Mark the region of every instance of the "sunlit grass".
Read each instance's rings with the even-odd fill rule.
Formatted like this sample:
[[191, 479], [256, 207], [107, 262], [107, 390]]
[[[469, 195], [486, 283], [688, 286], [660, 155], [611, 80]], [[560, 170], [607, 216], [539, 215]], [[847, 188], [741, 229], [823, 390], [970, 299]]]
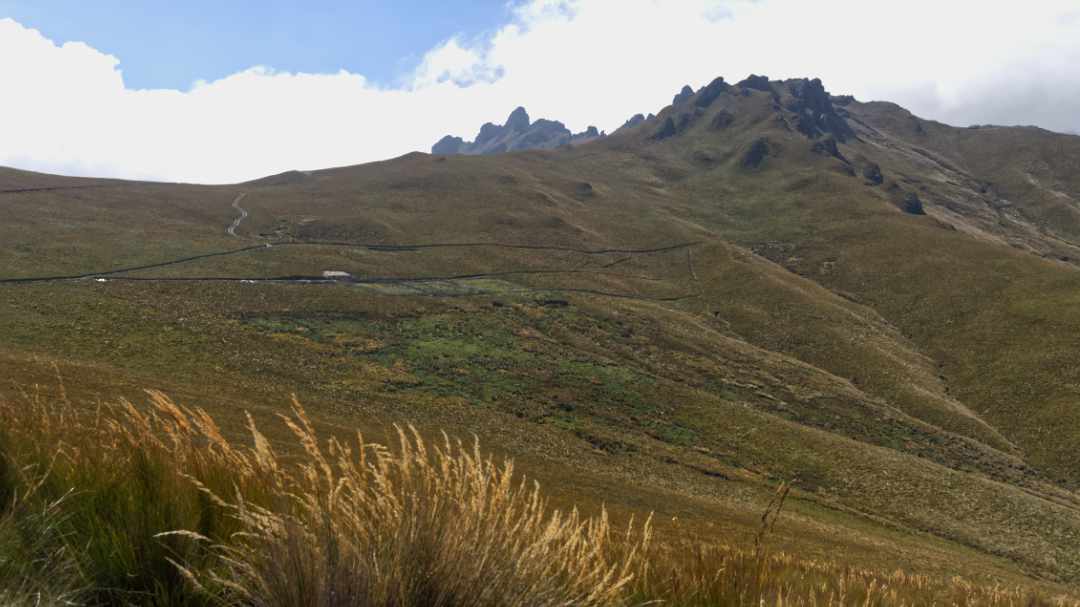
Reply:
[[434, 445], [410, 428], [399, 428], [395, 446], [370, 443], [358, 434], [353, 440], [320, 439], [299, 402], [283, 420], [295, 442], [277, 448], [250, 422], [250, 444], [230, 442], [206, 412], [179, 406], [161, 393], [151, 392], [147, 408], [125, 403], [87, 408], [71, 404], [63, 394], [52, 399], [33, 395], [0, 403], [0, 498], [0, 603], [7, 605], [113, 604], [169, 605], [370, 606], [681, 605], [1076, 605], [1042, 597], [1025, 588], [988, 587], [962, 580], [871, 570], [769, 551], [768, 532], [783, 508], [783, 489], [763, 517], [757, 546], [726, 546], [721, 538], [653, 537], [650, 521], [615, 526], [604, 512], [591, 516], [550, 508], [539, 488], [515, 473], [512, 463], [485, 457], [478, 444], [465, 444], [446, 437]]

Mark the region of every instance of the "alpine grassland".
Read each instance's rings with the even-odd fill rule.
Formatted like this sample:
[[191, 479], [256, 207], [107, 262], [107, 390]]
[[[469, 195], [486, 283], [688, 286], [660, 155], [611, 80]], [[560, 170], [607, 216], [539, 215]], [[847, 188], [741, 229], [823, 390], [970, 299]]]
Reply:
[[49, 395], [37, 390], [0, 401], [0, 601], [5, 605], [99, 605], [408, 606], [837, 605], [1080, 605], [1068, 598], [1043, 596], [1031, 588], [980, 584], [960, 578], [864, 569], [833, 559], [807, 558], [770, 548], [770, 534], [780, 518], [790, 488], [782, 483], [760, 519], [760, 530], [749, 545], [657, 529], [651, 518], [616, 521], [603, 509], [591, 514], [552, 507], [537, 484], [516, 473], [512, 462], [485, 455], [478, 440], [427, 439], [411, 426], [395, 426], [390, 446], [369, 442], [362, 436], [322, 438], [296, 398], [290, 413], [278, 416], [291, 441], [270, 440], [249, 417], [246, 442], [229, 439], [207, 411], [178, 405], [162, 392], [148, 391], [146, 403], [74, 403], [62, 389]]

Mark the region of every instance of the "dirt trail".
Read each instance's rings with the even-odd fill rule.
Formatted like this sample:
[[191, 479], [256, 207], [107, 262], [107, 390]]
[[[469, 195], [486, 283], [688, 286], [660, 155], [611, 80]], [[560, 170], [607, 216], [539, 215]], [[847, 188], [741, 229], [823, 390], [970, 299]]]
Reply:
[[[253, 253], [279, 247], [339, 247], [364, 248], [374, 252], [400, 253], [430, 249], [464, 247], [488, 247], [512, 249], [567, 251], [588, 255], [623, 254], [629, 256], [618, 261], [624, 261], [636, 255], [648, 255], [692, 248], [698, 241], [651, 248], [633, 249], [622, 248], [592, 249], [558, 246], [502, 243], [437, 243], [415, 244], [375, 244], [336, 242], [301, 242], [263, 243], [225, 251], [212, 252], [154, 263], [79, 274], [12, 278], [0, 277], [0, 284], [24, 284], [87, 280], [118, 280], [138, 282], [286, 282], [309, 284], [340, 282], [334, 279], [312, 276], [254, 277], [134, 277], [121, 275], [147, 270], [179, 265], [206, 259]], [[536, 274], [598, 274], [657, 281], [664, 279], [645, 276], [633, 276], [606, 271], [614, 263], [596, 269], [549, 269], [515, 270], [438, 276], [416, 277], [384, 276], [353, 279], [349, 282], [364, 284], [402, 284], [445, 281], [454, 281]], [[668, 298], [654, 298], [624, 294], [617, 294], [585, 289], [562, 288], [546, 290], [597, 294], [603, 296], [656, 301], [677, 301], [698, 295], [692, 293]], [[230, 228], [235, 228], [247, 214], [243, 212]], [[233, 203], [242, 212], [239, 202], [243, 199], [241, 194]]]
[[231, 206], [239, 212], [239, 215], [226, 230], [227, 233], [233, 237], [240, 238], [236, 233], [236, 229], [239, 227], [243, 220], [247, 218], [249, 214], [248, 211], [241, 207], [239, 204], [246, 196], [247, 192], [239, 194], [236, 199], [233, 201]]
[[115, 184], [93, 184], [89, 185], [67, 186], [22, 187], [20, 188], [12, 188], [0, 189], [0, 194], [15, 194], [39, 192], [88, 189], [110, 187]]

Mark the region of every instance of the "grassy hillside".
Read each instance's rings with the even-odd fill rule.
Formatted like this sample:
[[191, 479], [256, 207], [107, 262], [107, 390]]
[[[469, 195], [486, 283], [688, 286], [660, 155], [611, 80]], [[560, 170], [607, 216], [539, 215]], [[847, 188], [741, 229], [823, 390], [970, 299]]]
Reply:
[[[1077, 139], [1029, 129], [957, 129], [917, 119], [896, 106], [830, 97], [810, 81], [738, 84], [714, 83], [644, 124], [572, 149], [478, 157], [411, 155], [385, 162], [307, 173], [293, 172], [245, 184], [217, 187], [65, 179], [6, 170], [0, 178], [0, 267], [0, 368], [12, 380], [3, 393], [55, 389], [54, 361], [77, 403], [136, 396], [148, 385], [214, 413], [230, 437], [243, 432], [245, 409], [265, 422], [297, 391], [319, 429], [333, 434], [409, 421], [425, 433], [478, 434], [495, 453], [511, 455], [560, 502], [679, 521], [692, 535], [745, 544], [779, 481], [793, 488], [774, 542], [805, 557], [1010, 583], [1080, 584], [1080, 470], [1075, 465], [1080, 425], [1075, 339], [1080, 288], [1073, 250]], [[349, 272], [350, 281], [324, 280], [323, 271]]]
[[396, 427], [396, 444], [389, 448], [361, 437], [323, 440], [297, 401], [281, 420], [293, 437], [282, 452], [249, 420], [250, 446], [234, 445], [205, 411], [178, 406], [162, 393], [151, 392], [148, 411], [123, 401], [85, 410], [64, 395], [0, 401], [0, 494], [10, 506], [0, 516], [0, 597], [6, 605], [137, 604], [158, 605], [575, 605], [605, 607], [660, 603], [674, 605], [910, 605], [942, 602], [987, 606], [1076, 605], [1072, 600], [1023, 586], [986, 585], [959, 578], [860, 568], [775, 551], [772, 534], [789, 496], [788, 486], [781, 484], [764, 510], [751, 551], [692, 537], [677, 525], [654, 526], [654, 519], [613, 521], [605, 508], [594, 514], [556, 508], [507, 461], [500, 462], [457, 440], [427, 443], [416, 429]]

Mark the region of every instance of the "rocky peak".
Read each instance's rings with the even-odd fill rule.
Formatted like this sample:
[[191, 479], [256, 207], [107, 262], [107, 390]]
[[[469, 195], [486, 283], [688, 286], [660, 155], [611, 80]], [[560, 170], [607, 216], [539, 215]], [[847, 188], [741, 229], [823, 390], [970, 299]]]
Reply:
[[491, 123], [484, 123], [473, 142], [467, 142], [461, 138], [448, 135], [439, 140], [432, 148], [432, 154], [452, 154], [483, 155], [530, 149], [552, 149], [567, 145], [584, 143], [605, 136], [593, 127], [575, 136], [562, 122], [552, 120], [538, 119], [533, 123], [524, 107], [517, 107], [507, 118], [505, 124], [501, 126]]
[[695, 100], [696, 107], [704, 108], [710, 105], [724, 92], [731, 87], [725, 81], [723, 77], [718, 77], [704, 87], [699, 91]]
[[531, 124], [529, 115], [528, 114], [524, 107], [518, 106], [509, 116], [505, 124], [505, 128], [515, 131], [522, 131], [528, 128]]
[[616, 132], [620, 130], [626, 129], [633, 128], [645, 122], [646, 118], [644, 114], [638, 113], [629, 118]]
[[787, 104], [787, 109], [796, 115], [796, 128], [808, 137], [815, 138], [825, 135], [833, 135], [838, 141], [843, 142], [854, 136], [854, 132], [843, 117], [837, 111], [832, 99], [819, 78], [809, 80], [800, 80], [790, 81], [788, 87], [792, 98]]
[[770, 81], [767, 76], [752, 74], [738, 84], [738, 86], [743, 89], [756, 90], [767, 92], [772, 92]]
[[438, 141], [432, 148], [432, 154], [443, 155], [450, 155], [460, 153], [462, 148], [465, 144], [462, 138], [448, 135]]
[[485, 143], [494, 139], [500, 135], [503, 131], [503, 128], [489, 122], [482, 125], [481, 129], [475, 139], [476, 144], [480, 144]]
[[673, 97], [672, 105], [678, 105], [690, 99], [694, 94], [694, 90], [688, 85], [684, 85], [678, 94]]

